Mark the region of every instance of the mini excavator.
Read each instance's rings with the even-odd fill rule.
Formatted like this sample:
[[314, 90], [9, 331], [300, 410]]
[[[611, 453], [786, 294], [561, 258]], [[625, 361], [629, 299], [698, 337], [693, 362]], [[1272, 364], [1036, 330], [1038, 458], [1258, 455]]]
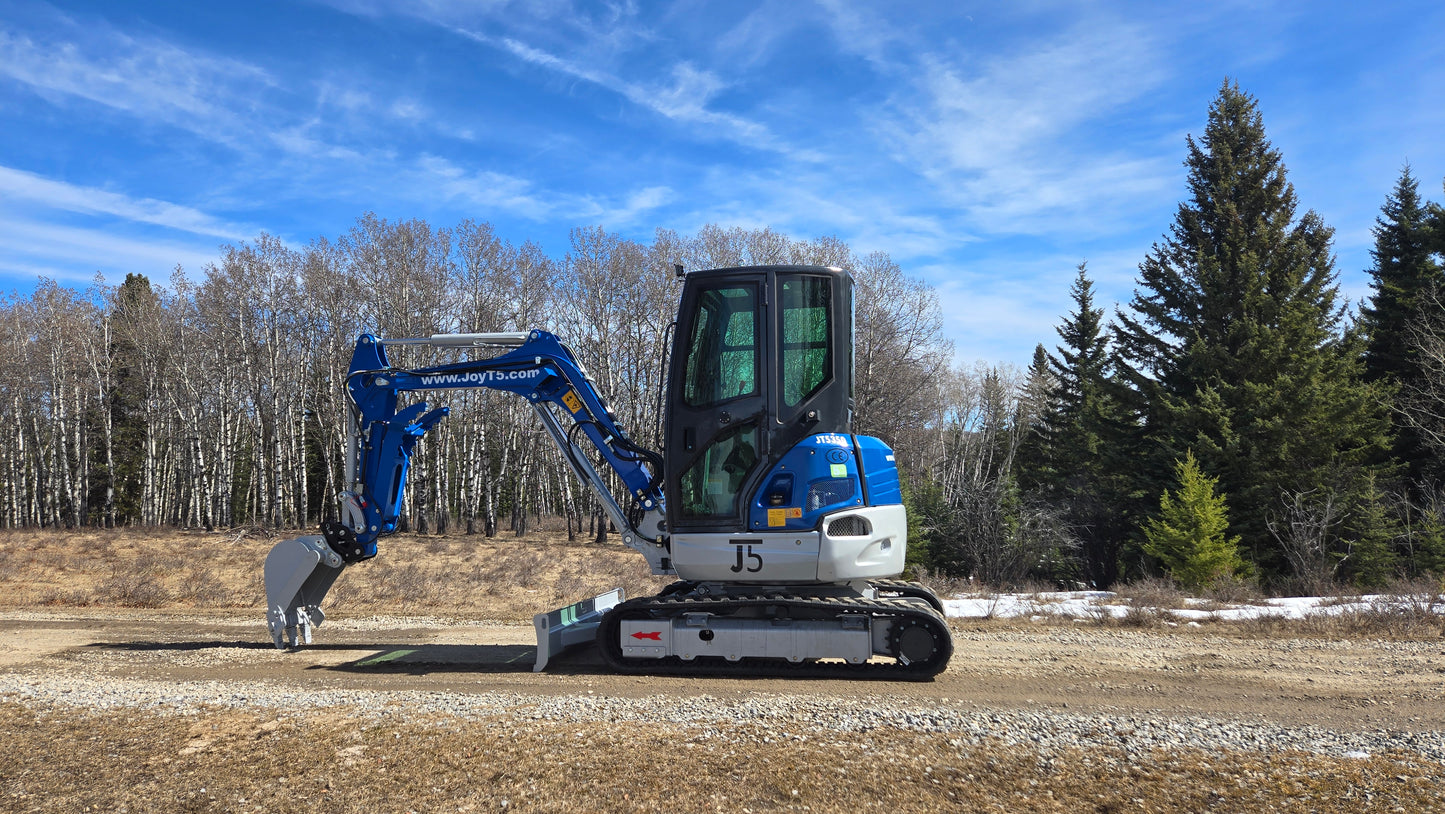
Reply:
[[[264, 564], [270, 634], [278, 649], [308, 644], [325, 617], [320, 604], [341, 571], [378, 554], [378, 539], [397, 531], [409, 463], [419, 440], [449, 412], [419, 401], [399, 408], [399, 397], [418, 391], [491, 388], [527, 399], [575, 475], [595, 491], [624, 544], [643, 555], [654, 574], [678, 579], [655, 596], [626, 599], [620, 589], [536, 616], [538, 671], [564, 648], [595, 641], [606, 666], [624, 673], [859, 676], [928, 679], [945, 669], [954, 647], [939, 598], [919, 583], [903, 581], [907, 526], [894, 452], [880, 439], [853, 434], [853, 279], [845, 269], [806, 266], [759, 266], [686, 272], [674, 333], [665, 396], [661, 454], [631, 441], [576, 358], [557, 336], [542, 330], [385, 339], [366, 333], [357, 339], [346, 382], [352, 413], [339, 521], [322, 523], [320, 532], [275, 545]], [[482, 357], [417, 370], [391, 366], [387, 348], [408, 345], [467, 350]], [[625, 510], [598, 469], [609, 466], [627, 492]]]

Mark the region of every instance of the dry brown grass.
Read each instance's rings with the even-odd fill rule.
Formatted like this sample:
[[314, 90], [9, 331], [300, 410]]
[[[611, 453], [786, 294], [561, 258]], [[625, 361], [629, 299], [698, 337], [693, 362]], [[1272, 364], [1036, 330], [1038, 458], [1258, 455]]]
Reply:
[[1227, 575], [1218, 578], [1207, 588], [1204, 594], [1206, 598], [1223, 605], [1234, 604], [1257, 603], [1261, 602], [1265, 599], [1266, 595], [1255, 580]]
[[0, 703], [0, 731], [7, 732], [9, 758], [0, 765], [0, 810], [36, 812], [230, 811], [235, 812], [703, 811], [922, 812], [955, 811], [1066, 812], [1202, 811], [1351, 812], [1435, 811], [1445, 804], [1437, 766], [1402, 753], [1353, 760], [1301, 753], [1175, 751], [1131, 756], [1120, 749], [1067, 750], [1051, 754], [998, 742], [971, 745], [946, 735], [891, 731], [786, 735], [758, 727], [719, 727], [706, 732], [667, 724], [590, 724], [440, 719], [405, 722], [339, 712], [302, 719], [221, 710], [188, 716], [145, 713], [117, 716]]
[[[559, 533], [542, 530], [520, 537], [505, 533], [489, 539], [480, 535], [398, 535], [382, 539], [378, 558], [349, 567], [329, 594], [325, 608], [333, 614], [451, 615], [524, 623], [535, 614], [621, 586], [630, 597], [653, 594], [669, 580], [651, 576], [642, 557], [611, 538], [609, 543], [566, 542]], [[73, 531], [27, 530], [0, 532], [0, 607], [190, 608], [255, 610], [265, 606], [261, 564], [274, 543], [299, 533], [244, 529], [221, 532], [86, 529]], [[1360, 607], [1331, 608], [1298, 621], [1271, 617], [1241, 621], [1201, 620], [1210, 630], [1244, 636], [1431, 639], [1445, 637], [1445, 600], [1439, 580], [1418, 580], [1394, 584], [1375, 601]], [[1184, 629], [1169, 611], [1186, 607], [1207, 610], [1263, 598], [1249, 583], [1219, 584], [1207, 594], [1208, 605], [1189, 604], [1186, 595], [1167, 580], [1154, 579], [1118, 586], [1116, 602], [1129, 608], [1118, 618], [1100, 608], [1088, 618], [1100, 625], [1163, 630]], [[914, 575], [940, 595], [999, 594], [971, 582], [922, 573]], [[1070, 618], [1047, 615], [1038, 623], [1017, 619], [968, 620], [970, 624], [1014, 627], [1029, 624], [1074, 625]], [[1342, 595], [1327, 606], [1360, 604], [1360, 596]]]
[[914, 567], [907, 577], [921, 583], [941, 597], [976, 593], [987, 588], [969, 579], [949, 576], [941, 573], [933, 572], [921, 567]]
[[1120, 626], [1129, 628], [1146, 629], [1151, 629], [1163, 627], [1174, 618], [1167, 610], [1145, 605], [1130, 605], [1122, 616], [1112, 619]]
[[1225, 623], [1226, 627], [1244, 635], [1272, 637], [1285, 636], [1303, 636], [1327, 639], [1427, 640], [1445, 638], [1445, 584], [1438, 578], [1415, 578], [1395, 581], [1379, 594], [1367, 596], [1358, 593], [1344, 592], [1322, 598], [1318, 611], [1299, 619], [1286, 619], [1274, 614]]
[[[532, 614], [622, 586], [629, 596], [654, 594], [668, 580], [651, 576], [642, 557], [618, 543], [568, 543], [541, 532], [519, 538], [505, 533], [497, 537], [396, 535], [382, 540], [380, 557], [346, 568], [325, 603], [328, 610], [349, 613], [455, 614], [513, 621], [529, 621]], [[299, 532], [273, 533], [251, 530], [212, 532], [115, 530], [0, 532], [0, 607], [223, 608], [254, 609], [264, 607], [262, 564], [272, 545]]]
[[1229, 627], [1245, 635], [1266, 637], [1297, 636], [1335, 640], [1364, 639], [1389, 640], [1445, 639], [1445, 617], [1436, 611], [1406, 604], [1396, 604], [1381, 599], [1361, 606], [1311, 614], [1301, 619], [1286, 619], [1272, 615], [1227, 623]]
[[1150, 608], [1163, 610], [1183, 608], [1187, 606], [1187, 595], [1170, 580], [1156, 577], [1147, 577], [1131, 583], [1117, 585], [1114, 589], [1119, 599], [1126, 601], [1132, 606], [1138, 608]]

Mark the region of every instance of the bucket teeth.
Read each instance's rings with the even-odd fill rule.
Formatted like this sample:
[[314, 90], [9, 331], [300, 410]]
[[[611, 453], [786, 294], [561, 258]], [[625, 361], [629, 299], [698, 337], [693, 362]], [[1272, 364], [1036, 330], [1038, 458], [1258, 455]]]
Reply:
[[278, 650], [312, 643], [312, 627], [318, 627], [326, 617], [319, 606], [344, 566], [342, 559], [319, 534], [283, 541], [272, 548], [265, 561], [264, 572], [268, 609], [268, 629]]
[[[285, 649], [287, 645], [286, 641], [288, 637], [286, 622], [286, 611], [278, 605], [270, 608], [268, 612], [268, 627], [274, 643], [277, 649]], [[290, 638], [294, 639], [294, 627], [290, 632]]]

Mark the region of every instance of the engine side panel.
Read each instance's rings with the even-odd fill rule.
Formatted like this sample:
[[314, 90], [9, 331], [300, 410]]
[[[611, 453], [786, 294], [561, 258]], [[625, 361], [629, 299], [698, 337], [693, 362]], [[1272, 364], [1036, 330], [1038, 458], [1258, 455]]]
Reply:
[[773, 583], [799, 582], [809, 583], [818, 581], [820, 535], [815, 530], [792, 533], [744, 533], [738, 534], [716, 533], [679, 533], [672, 536], [672, 565], [681, 579], [714, 582]]
[[901, 482], [893, 450], [880, 439], [869, 436], [855, 436], [860, 462], [859, 470], [864, 479], [869, 505], [902, 504]]
[[750, 501], [748, 529], [752, 531], [815, 530], [824, 516], [839, 509], [864, 506], [864, 494], [859, 481], [860, 471], [851, 436], [840, 433], [819, 433], [805, 438], [788, 451], [762, 481]]

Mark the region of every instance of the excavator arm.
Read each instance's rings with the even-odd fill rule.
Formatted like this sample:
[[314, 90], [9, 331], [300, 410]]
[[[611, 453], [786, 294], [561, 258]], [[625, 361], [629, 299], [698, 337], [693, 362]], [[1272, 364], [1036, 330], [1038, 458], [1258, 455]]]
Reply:
[[[346, 384], [353, 407], [346, 454], [347, 491], [341, 493], [341, 521], [324, 523], [320, 533], [279, 543], [268, 556], [264, 569], [270, 632], [278, 649], [310, 642], [312, 628], [325, 620], [320, 603], [345, 566], [376, 556], [378, 539], [398, 530], [407, 473], [417, 442], [449, 413], [447, 406], [430, 409], [425, 401], [398, 408], [401, 394], [419, 391], [487, 388], [513, 393], [527, 400], [577, 476], [593, 488], [625, 544], [643, 554], [655, 574], [673, 574], [664, 535], [661, 457], [633, 442], [624, 432], [576, 358], [552, 333], [537, 330], [513, 333], [443, 334], [420, 338], [386, 340], [364, 333], [356, 342]], [[545, 664], [548, 652], [587, 637], [605, 611], [623, 599], [619, 590], [538, 617], [539, 667]], [[418, 369], [399, 369], [388, 362], [387, 347], [408, 345], [499, 351], [501, 355]], [[591, 459], [594, 454], [618, 475], [636, 509], [629, 513], [619, 504]]]

